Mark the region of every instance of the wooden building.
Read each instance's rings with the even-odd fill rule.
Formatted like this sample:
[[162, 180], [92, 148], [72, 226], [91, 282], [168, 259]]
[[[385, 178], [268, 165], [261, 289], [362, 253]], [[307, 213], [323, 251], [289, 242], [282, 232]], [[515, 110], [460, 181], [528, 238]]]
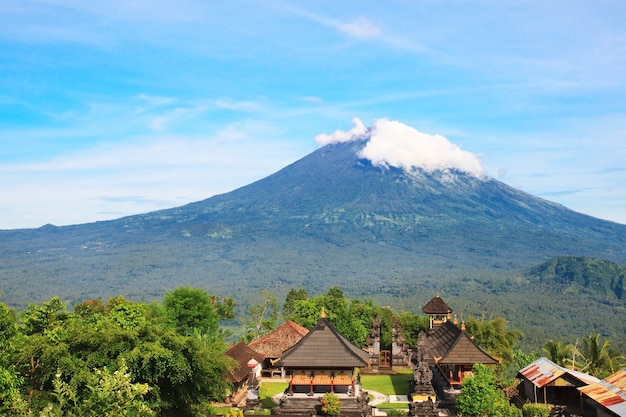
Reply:
[[569, 412], [580, 412], [582, 401], [581, 394], [577, 389], [600, 381], [596, 378], [584, 373], [564, 368], [556, 364], [545, 357], [541, 357], [518, 372], [518, 378], [522, 380], [519, 386], [520, 396], [533, 403], [541, 403], [557, 405], [566, 405]]
[[435, 328], [426, 336], [422, 336], [423, 341], [422, 345], [426, 355], [429, 359], [430, 365], [436, 367], [451, 388], [456, 389], [460, 386], [466, 374], [471, 373], [473, 366], [478, 363], [488, 365], [497, 365], [499, 361], [484, 350], [467, 334], [464, 324], [459, 327], [453, 322], [445, 320], [442, 324]]
[[[265, 358], [260, 354], [250, 349], [245, 343], [240, 342], [229, 349], [225, 354], [236, 362], [235, 366], [228, 374], [228, 378], [233, 387], [232, 394], [227, 398], [227, 402], [233, 402], [239, 404], [246, 396], [246, 390], [250, 376], [253, 374], [257, 377], [260, 376], [261, 368], [261, 364]], [[251, 361], [257, 364], [253, 369], [248, 366]]]
[[431, 330], [441, 325], [447, 321], [451, 319], [451, 314], [453, 310], [440, 298], [439, 294], [438, 294], [428, 302], [422, 309], [423, 312], [428, 315], [430, 320], [429, 327]]
[[272, 331], [258, 339], [253, 341], [248, 344], [249, 348], [264, 356], [262, 375], [265, 376], [284, 377], [284, 369], [275, 365], [282, 355], [284, 351], [290, 348], [300, 341], [310, 330], [292, 321], [287, 321]]
[[602, 380], [577, 389], [583, 394], [583, 409], [581, 414], [588, 415], [594, 415], [597, 417], [626, 417], [626, 367], [622, 369]]
[[316, 326], [294, 346], [284, 352], [277, 365], [285, 368], [289, 382], [289, 387], [278, 407], [278, 414], [309, 414], [318, 408], [320, 404], [319, 399], [326, 393], [334, 393], [338, 395], [342, 404], [342, 414], [365, 415], [369, 410], [367, 404], [367, 394], [361, 390], [356, 370], [368, 366], [368, 354], [350, 342], [333, 327], [323, 314]]

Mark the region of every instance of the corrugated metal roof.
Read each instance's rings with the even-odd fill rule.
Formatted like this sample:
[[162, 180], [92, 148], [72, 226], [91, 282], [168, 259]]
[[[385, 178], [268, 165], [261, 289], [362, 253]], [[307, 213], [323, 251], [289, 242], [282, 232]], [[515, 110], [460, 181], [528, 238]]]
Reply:
[[541, 357], [523, 369], [519, 372], [523, 377], [535, 385], [540, 388], [567, 374], [586, 384], [594, 383], [599, 381], [597, 378], [577, 371], [569, 370], [558, 365], [544, 357]]
[[599, 404], [619, 416], [626, 416], [626, 367], [622, 369], [603, 380], [584, 387], [579, 388], [580, 391]]

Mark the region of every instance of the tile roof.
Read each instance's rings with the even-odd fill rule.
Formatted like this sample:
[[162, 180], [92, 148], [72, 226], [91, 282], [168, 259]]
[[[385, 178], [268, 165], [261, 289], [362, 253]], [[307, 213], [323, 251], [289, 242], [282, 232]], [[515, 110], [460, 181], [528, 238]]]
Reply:
[[292, 321], [288, 321], [264, 336], [248, 344], [248, 347], [263, 355], [268, 358], [281, 358], [282, 352], [298, 343], [309, 331], [308, 329]]
[[485, 351], [463, 330], [451, 322], [447, 321], [435, 329], [427, 338], [428, 347], [430, 351], [430, 356], [435, 359], [438, 364], [444, 364], [448, 365], [457, 364], [474, 364], [478, 363], [485, 364], [497, 364], [500, 362]]
[[454, 311], [441, 299], [439, 295], [437, 295], [429, 301], [422, 309], [423, 313], [429, 314], [446, 315]]
[[518, 372], [524, 377], [539, 388], [543, 387], [549, 384], [559, 378], [567, 375], [572, 377], [584, 384], [594, 383], [599, 381], [597, 378], [580, 372], [564, 368], [556, 364], [545, 357], [541, 357]]
[[333, 327], [326, 318], [321, 318], [315, 327], [295, 345], [283, 353], [281, 358], [277, 365], [294, 368], [324, 368], [329, 369], [363, 367], [368, 365], [368, 354], [351, 343]]
[[264, 356], [247, 347], [245, 343], [240, 342], [229, 349], [226, 353], [226, 355], [232, 358], [236, 361], [236, 365], [228, 374], [229, 379], [233, 382], [239, 383], [249, 375], [250, 371], [247, 366], [248, 362], [253, 359], [260, 363], [266, 358]]
[[578, 389], [590, 398], [610, 411], [620, 416], [626, 416], [626, 368], [623, 368], [605, 379]]

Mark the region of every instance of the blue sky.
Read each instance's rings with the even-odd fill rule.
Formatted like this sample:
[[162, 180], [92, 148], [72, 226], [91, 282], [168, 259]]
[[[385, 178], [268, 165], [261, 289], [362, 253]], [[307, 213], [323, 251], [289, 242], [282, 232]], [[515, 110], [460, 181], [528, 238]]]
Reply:
[[458, 147], [477, 156], [487, 174], [520, 189], [596, 217], [626, 223], [626, 5], [621, 1], [381, 1], [164, 1], [4, 0], [0, 4], [0, 229], [83, 223], [173, 207], [232, 190], [268, 175], [318, 148], [317, 135], [350, 130], [355, 117], [371, 127], [380, 119], [394, 120], [431, 135], [441, 135]]

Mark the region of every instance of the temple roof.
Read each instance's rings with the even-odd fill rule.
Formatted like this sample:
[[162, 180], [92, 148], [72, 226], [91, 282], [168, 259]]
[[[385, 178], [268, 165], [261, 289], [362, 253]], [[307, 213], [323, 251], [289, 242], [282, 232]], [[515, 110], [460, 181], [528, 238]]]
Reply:
[[295, 345], [284, 352], [277, 365], [292, 368], [322, 368], [329, 369], [363, 367], [368, 366], [368, 354], [350, 342], [334, 328], [326, 318], [322, 317], [314, 328]]
[[249, 343], [248, 347], [268, 358], [279, 358], [285, 350], [293, 346], [301, 340], [309, 331], [308, 329], [292, 321], [288, 321], [269, 333], [260, 338]]
[[236, 361], [236, 365], [228, 374], [230, 381], [238, 383], [250, 375], [250, 370], [247, 365], [249, 360], [253, 359], [260, 363], [266, 358], [263, 355], [256, 352], [248, 347], [244, 342], [240, 342], [229, 349], [226, 353], [226, 355], [232, 358]]
[[430, 352], [430, 356], [436, 363], [448, 365], [457, 364], [474, 364], [478, 363], [485, 364], [499, 364], [498, 360], [485, 351], [469, 336], [465, 330], [461, 329], [451, 322], [448, 321], [440, 326], [427, 337], [428, 348]]
[[447, 315], [447, 314], [452, 312], [453, 310], [442, 300], [438, 294], [428, 302], [422, 309], [423, 312], [427, 314]]

